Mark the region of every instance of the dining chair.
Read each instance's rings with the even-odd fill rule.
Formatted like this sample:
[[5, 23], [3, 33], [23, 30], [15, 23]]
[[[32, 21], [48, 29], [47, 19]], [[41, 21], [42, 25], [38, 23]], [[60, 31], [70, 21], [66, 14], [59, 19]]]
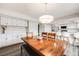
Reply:
[[48, 39], [55, 39], [56, 35], [56, 33], [48, 33]]
[[42, 37], [43, 39], [47, 39], [48, 37], [48, 36], [47, 32], [42, 32]]
[[27, 36], [26, 38], [29, 39], [33, 39], [33, 32], [29, 32], [28, 31]]

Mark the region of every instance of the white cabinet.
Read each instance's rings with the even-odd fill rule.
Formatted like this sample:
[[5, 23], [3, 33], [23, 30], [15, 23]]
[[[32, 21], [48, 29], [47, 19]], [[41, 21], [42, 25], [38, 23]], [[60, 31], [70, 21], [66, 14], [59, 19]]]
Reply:
[[10, 21], [12, 21], [12, 25], [17, 26], [17, 22], [18, 24], [17, 20], [13, 19]]
[[7, 41], [6, 38], [6, 34], [0, 34], [0, 47], [1, 47], [5, 46]]
[[0, 34], [0, 48], [3, 47], [8, 46], [14, 44], [20, 43], [24, 41], [21, 40], [21, 37], [25, 37], [26, 35], [26, 31], [25, 27], [7, 27], [7, 30], [6, 28], [5, 34]]
[[22, 24], [24, 25], [22, 26], [27, 26], [27, 22], [25, 21], [24, 20]]
[[[13, 22], [11, 18], [8, 18], [4, 20], [8, 23], [6, 24], [8, 25], [12, 25], [12, 21]], [[8, 21], [6, 21], [6, 20], [7, 20]]]
[[2, 15], [0, 21], [1, 19], [1, 25], [7, 25], [8, 23], [7, 17], [4, 17]]
[[9, 26], [7, 25], [14, 26], [27, 26], [27, 21], [23, 20], [24, 19], [13, 18], [13, 17], [1, 16], [1, 25], [5, 25]]
[[21, 37], [25, 36], [24, 37], [26, 36], [26, 28], [25, 28], [27, 25], [27, 21], [15, 18], [6, 16], [1, 16], [1, 20], [0, 18], [1, 23], [0, 24], [2, 25], [6, 25], [7, 27], [4, 34], [2, 33], [0, 33], [0, 48], [3, 47], [8, 46], [14, 44], [20, 43], [24, 41], [21, 40]]
[[77, 28], [79, 29], [79, 21], [77, 24]]
[[69, 23], [71, 24], [67, 24], [67, 28], [69, 29], [73, 29], [77, 28], [76, 23]]
[[13, 25], [13, 19], [12, 19], [8, 17], [1, 16], [1, 25]]
[[27, 26], [27, 22], [23, 20], [17, 20], [17, 26]]

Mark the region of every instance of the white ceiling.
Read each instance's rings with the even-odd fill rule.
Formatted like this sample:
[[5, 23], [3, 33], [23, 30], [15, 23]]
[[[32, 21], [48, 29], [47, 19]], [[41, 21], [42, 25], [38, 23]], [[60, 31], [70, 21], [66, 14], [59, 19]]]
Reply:
[[20, 13], [25, 14], [32, 17], [37, 19], [38, 21], [38, 18], [44, 14], [48, 14], [54, 16], [56, 18], [57, 18], [69, 15], [76, 13], [78, 13], [79, 11], [79, 4], [77, 3], [48, 3], [47, 6], [47, 10], [46, 8], [47, 12], [45, 12], [45, 4], [43, 3], [3, 3], [1, 4], [0, 2], [0, 9], [3, 9], [16, 12]]

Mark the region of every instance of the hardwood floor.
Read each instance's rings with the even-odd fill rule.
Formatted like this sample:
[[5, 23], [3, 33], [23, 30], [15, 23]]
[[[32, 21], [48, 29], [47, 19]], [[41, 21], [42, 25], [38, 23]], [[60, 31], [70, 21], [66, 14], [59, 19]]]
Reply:
[[21, 50], [20, 49], [20, 44], [22, 43], [18, 44], [17, 44], [6, 47], [0, 48], [0, 56], [20, 56], [21, 51], [20, 53]]
[[[0, 49], [0, 56], [21, 56], [21, 49], [20, 51], [21, 42], [20, 44], [12, 45], [7, 47], [1, 48]], [[74, 49], [74, 52], [72, 52], [73, 50], [73, 46], [69, 46], [69, 47], [66, 52], [65, 51], [66, 56], [79, 56], [79, 47], [74, 47], [75, 51]], [[73, 54], [74, 53], [76, 54]]]

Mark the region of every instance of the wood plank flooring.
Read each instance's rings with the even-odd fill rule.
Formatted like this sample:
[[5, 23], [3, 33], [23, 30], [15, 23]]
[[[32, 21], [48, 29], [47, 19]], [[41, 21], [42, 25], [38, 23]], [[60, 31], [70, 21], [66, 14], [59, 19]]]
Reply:
[[13, 45], [6, 47], [0, 48], [0, 56], [20, 56], [20, 51], [21, 51], [20, 47], [21, 43]]

